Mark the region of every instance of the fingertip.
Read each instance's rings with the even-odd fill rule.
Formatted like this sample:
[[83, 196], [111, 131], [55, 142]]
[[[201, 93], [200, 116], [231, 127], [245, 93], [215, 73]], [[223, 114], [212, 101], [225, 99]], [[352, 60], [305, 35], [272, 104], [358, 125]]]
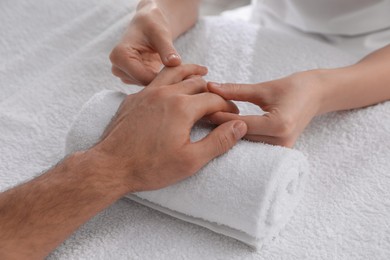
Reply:
[[208, 74], [208, 68], [206, 66], [195, 64], [186, 64], [186, 66], [189, 66], [189, 69], [190, 67], [192, 71], [193, 69], [193, 73], [200, 76], [204, 76]]
[[246, 135], [248, 128], [245, 122], [240, 120], [238, 120], [234, 122], [233, 127], [234, 137], [235, 135], [236, 140], [240, 140], [241, 139]]
[[201, 66], [202, 70], [202, 76], [209, 74], [208, 73], [208, 68], [205, 66]]
[[176, 53], [172, 53], [163, 59], [164, 66], [165, 65], [169, 67], [175, 67], [181, 65], [181, 61], [182, 61], [180, 56]]
[[246, 124], [239, 120], [233, 120], [224, 123], [215, 128], [212, 132], [203, 139], [197, 142], [196, 144], [201, 146], [200, 151], [201, 151], [201, 155], [207, 162], [216, 157], [221, 155], [225, 153], [233, 147], [246, 133], [247, 129]]

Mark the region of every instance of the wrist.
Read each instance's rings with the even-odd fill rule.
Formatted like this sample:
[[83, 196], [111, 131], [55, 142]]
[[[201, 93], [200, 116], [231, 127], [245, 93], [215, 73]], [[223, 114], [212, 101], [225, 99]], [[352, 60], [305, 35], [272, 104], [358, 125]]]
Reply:
[[319, 92], [319, 105], [317, 115], [319, 115], [340, 110], [345, 109], [346, 102], [345, 91], [345, 86], [350, 85], [353, 79], [351, 71], [353, 69], [350, 67], [342, 67], [344, 68], [328, 69], [319, 69], [311, 71], [310, 72], [315, 80], [314, 81], [317, 88]]
[[128, 186], [129, 181], [125, 179], [124, 174], [116, 170], [116, 168], [111, 159], [92, 149], [84, 152], [76, 152], [64, 160], [65, 166], [70, 172], [80, 175], [80, 181], [84, 182], [85, 187], [89, 188], [92, 192], [95, 191], [102, 194], [106, 198], [109, 200], [116, 200], [133, 190]]
[[137, 7], [137, 14], [138, 14], [142, 17], [147, 17], [149, 16], [151, 21], [158, 21], [159, 26], [166, 27], [167, 32], [169, 32], [172, 36], [172, 40], [176, 39], [180, 34], [179, 29], [175, 24], [174, 20], [173, 19], [174, 15], [168, 15], [168, 11], [166, 7], [158, 1], [154, 0], [144, 0], [140, 1]]
[[163, 20], [159, 24], [161, 25], [166, 23], [167, 27], [172, 36], [172, 40], [174, 40], [183, 33], [187, 31], [191, 27], [194, 25], [198, 17], [199, 7], [199, 0], [187, 1], [151, 0], [141, 0], [137, 8], [137, 12], [143, 12], [146, 14], [152, 15], [155, 21], [156, 17]]

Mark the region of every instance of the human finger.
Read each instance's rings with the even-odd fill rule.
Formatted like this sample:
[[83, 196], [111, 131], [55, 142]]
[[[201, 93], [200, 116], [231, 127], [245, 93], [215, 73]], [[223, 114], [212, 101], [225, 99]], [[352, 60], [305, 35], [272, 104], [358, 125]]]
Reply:
[[213, 82], [209, 82], [208, 87], [210, 91], [219, 95], [228, 100], [247, 101], [253, 103], [258, 103], [258, 98], [263, 94], [262, 87], [258, 84], [246, 84], [226, 83], [222, 84]]
[[137, 84], [146, 86], [155, 79], [158, 72], [154, 71], [149, 68], [146, 68], [139, 54], [136, 50], [129, 50], [122, 46], [114, 48], [110, 55], [110, 59], [113, 64], [128, 75], [129, 77], [134, 79]]
[[179, 66], [181, 63], [181, 58], [179, 54], [175, 48], [170, 33], [162, 31], [159, 31], [155, 33], [151, 33], [151, 37], [150, 38], [152, 46], [153, 46], [160, 56], [161, 60], [165, 66], [172, 67]]
[[180, 82], [175, 85], [179, 92], [190, 95], [198, 94], [203, 92], [207, 92], [208, 91], [207, 87], [207, 83], [202, 77], [198, 76], [193, 76], [195, 77], [188, 78]]
[[230, 113], [222, 112], [218, 112], [207, 117], [213, 123], [218, 125], [233, 120], [242, 120], [247, 124], [248, 128], [248, 135], [255, 135], [276, 136], [284, 136], [287, 126], [283, 123], [271, 113], [268, 113], [264, 115], [248, 115], [244, 116]]
[[121, 80], [127, 84], [137, 84], [138, 82], [132, 78], [127, 75], [127, 74], [117, 67], [113, 65], [111, 70], [113, 75], [114, 75], [121, 79]]
[[230, 149], [246, 134], [247, 128], [246, 124], [242, 121], [234, 120], [225, 123], [219, 126], [203, 139], [191, 145], [192, 152], [198, 159], [198, 168], [202, 167], [211, 160], [225, 153]]
[[160, 72], [149, 86], [149, 87], [166, 85], [170, 85], [178, 83], [189, 77], [193, 75], [197, 75], [202, 76], [206, 75], [208, 71], [206, 67], [194, 64], [186, 64], [176, 67], [166, 67]]
[[296, 139], [282, 137], [278, 137], [259, 135], [246, 135], [244, 138], [244, 139], [256, 142], [260, 142], [268, 144], [282, 146], [291, 148], [294, 146], [295, 140]]
[[[191, 96], [191, 107], [193, 112], [194, 120], [196, 121], [204, 117], [215, 113], [220, 111], [232, 113], [238, 113], [238, 108], [233, 102], [229, 102], [225, 100], [221, 97], [215, 94], [206, 92]], [[227, 121], [223, 122], [224, 123]]]

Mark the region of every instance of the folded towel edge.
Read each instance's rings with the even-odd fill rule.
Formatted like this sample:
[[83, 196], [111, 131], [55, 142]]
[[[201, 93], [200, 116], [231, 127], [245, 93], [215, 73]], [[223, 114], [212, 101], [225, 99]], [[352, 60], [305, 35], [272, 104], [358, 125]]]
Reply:
[[198, 218], [182, 213], [163, 207], [157, 204], [141, 198], [133, 194], [129, 194], [124, 197], [124, 199], [134, 201], [140, 204], [148, 207], [158, 211], [189, 223], [204, 227], [216, 233], [224, 235], [235, 239], [244, 243], [249, 246], [253, 249], [258, 250], [262, 248], [264, 241], [256, 238], [242, 231], [215, 222], [211, 222], [200, 218]]

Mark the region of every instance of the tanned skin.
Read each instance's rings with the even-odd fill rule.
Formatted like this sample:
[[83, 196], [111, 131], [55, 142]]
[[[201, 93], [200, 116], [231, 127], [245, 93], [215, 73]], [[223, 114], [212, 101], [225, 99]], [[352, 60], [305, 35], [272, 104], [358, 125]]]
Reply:
[[212, 159], [227, 151], [246, 134], [246, 124], [238, 119], [219, 126], [204, 139], [194, 143], [190, 142], [190, 131], [194, 124], [203, 117], [219, 111], [238, 113], [237, 107], [232, 103], [225, 100], [218, 95], [208, 92], [207, 82], [201, 77], [207, 73], [206, 67], [195, 65], [182, 65], [174, 68], [165, 68], [152, 82], [149, 86], [137, 94], [129, 95], [122, 104], [114, 120], [108, 127], [100, 142], [88, 150], [75, 153], [69, 156], [52, 169], [35, 179], [0, 194], [0, 259], [41, 259], [45, 257], [81, 225], [96, 214], [116, 201], [127, 193], [159, 189], [180, 181], [194, 174]]

